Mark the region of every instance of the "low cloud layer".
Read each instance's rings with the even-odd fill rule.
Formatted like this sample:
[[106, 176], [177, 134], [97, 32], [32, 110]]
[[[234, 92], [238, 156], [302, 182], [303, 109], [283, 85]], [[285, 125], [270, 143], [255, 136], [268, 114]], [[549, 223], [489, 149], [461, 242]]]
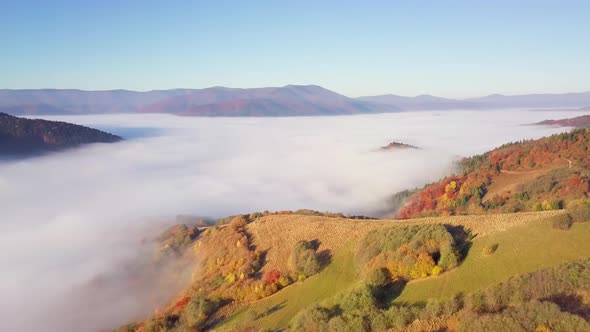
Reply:
[[[3, 272], [0, 278], [0, 317], [6, 330], [60, 330], [95, 331], [116, 325], [141, 314], [136, 295], [115, 294], [104, 301], [86, 301], [90, 295], [76, 296], [73, 290], [102, 274], [115, 275], [117, 270], [131, 261], [147, 255], [137, 235], [155, 227], [154, 218], [186, 214], [216, 217], [262, 210], [293, 210], [302, 208], [358, 214], [370, 214], [383, 209], [385, 198], [398, 191], [422, 185], [448, 174], [454, 168], [452, 163], [457, 157], [480, 153], [509, 141], [545, 136], [565, 129], [521, 125], [551, 118], [560, 118], [582, 115], [574, 112], [534, 112], [512, 111], [456, 112], [444, 111], [355, 116], [299, 118], [189, 118], [164, 115], [122, 115], [46, 117], [100, 128], [130, 138], [125, 142], [107, 145], [95, 145], [43, 157], [0, 163], [0, 262]], [[375, 151], [392, 140], [419, 146], [422, 150]], [[75, 311], [64, 310], [63, 301], [75, 303], [97, 303]]]

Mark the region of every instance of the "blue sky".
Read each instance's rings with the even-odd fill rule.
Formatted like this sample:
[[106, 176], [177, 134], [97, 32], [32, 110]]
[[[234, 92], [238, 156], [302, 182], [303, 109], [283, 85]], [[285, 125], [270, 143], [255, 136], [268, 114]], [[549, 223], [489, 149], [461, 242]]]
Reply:
[[577, 92], [590, 90], [590, 1], [361, 1], [163, 1], [0, 1], [0, 88], [41, 88], [122, 89], [143, 90], [177, 88], [200, 88], [212, 86], [248, 87], [279, 86], [289, 84], [317, 84], [350, 96], [391, 93], [405, 95], [431, 94], [452, 97], [468, 97], [494, 93], [515, 94], [539, 92]]

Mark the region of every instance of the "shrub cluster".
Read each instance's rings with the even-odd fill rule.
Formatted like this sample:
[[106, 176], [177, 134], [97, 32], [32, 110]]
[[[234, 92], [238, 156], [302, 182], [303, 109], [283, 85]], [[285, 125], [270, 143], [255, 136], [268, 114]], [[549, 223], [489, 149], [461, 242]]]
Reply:
[[455, 240], [452, 235], [443, 225], [433, 224], [429, 225], [414, 225], [375, 230], [369, 233], [361, 243], [357, 258], [360, 266], [366, 271], [382, 268], [386, 269], [392, 278], [416, 279], [439, 273], [453, 268], [457, 265], [460, 257], [455, 245]]
[[571, 208], [568, 205], [568, 212], [567, 212], [571, 217], [573, 222], [586, 222], [590, 221], [590, 204], [587, 205], [575, 206]]
[[389, 305], [375, 296], [376, 289], [368, 285], [364, 285], [335, 299], [336, 304], [331, 307], [324, 307], [317, 305], [301, 312], [292, 319], [290, 327], [290, 331], [341, 331], [345, 332], [402, 330], [412, 322], [419, 320], [427, 321], [442, 315], [450, 315], [459, 311], [461, 307], [461, 299], [457, 296], [445, 302], [430, 302], [425, 305], [418, 306], [396, 305]]
[[178, 224], [170, 227], [161, 234], [157, 239], [160, 244], [160, 251], [164, 254], [172, 254], [179, 256], [183, 254], [186, 248], [187, 248], [191, 245], [198, 235], [199, 231], [197, 227], [190, 227], [184, 224]]
[[581, 317], [566, 312], [562, 312], [559, 306], [550, 302], [532, 301], [530, 302], [508, 308], [501, 312], [480, 315], [468, 314], [464, 315], [458, 327], [457, 332], [484, 331], [500, 331], [523, 332], [536, 331], [540, 332], [561, 331], [590, 331], [590, 325]]
[[318, 257], [315, 246], [311, 242], [303, 240], [296, 243], [292, 251], [288, 262], [289, 266], [296, 275], [298, 275], [298, 278], [305, 278], [313, 275], [319, 272], [321, 268], [321, 263]]
[[552, 217], [552, 227], [556, 229], [563, 230], [568, 230], [571, 228], [573, 221], [572, 217], [568, 214], [562, 214]]
[[483, 247], [482, 250], [482, 254], [484, 254], [486, 256], [492, 255], [497, 249], [498, 245], [496, 244], [492, 245], [488, 245]]

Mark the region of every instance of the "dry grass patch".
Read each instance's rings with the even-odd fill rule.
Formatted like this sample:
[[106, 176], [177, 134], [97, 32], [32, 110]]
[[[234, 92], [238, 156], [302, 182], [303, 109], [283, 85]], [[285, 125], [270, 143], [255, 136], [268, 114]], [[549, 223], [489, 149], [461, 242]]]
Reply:
[[566, 214], [566, 210], [549, 210], [551, 211], [533, 212], [509, 213], [495, 214], [458, 216], [436, 217], [421, 218], [399, 221], [400, 223], [413, 224], [425, 224], [434, 223], [447, 224], [457, 226], [462, 226], [471, 231], [473, 235], [482, 236], [504, 231], [515, 226], [526, 224], [547, 219], [554, 216]]
[[287, 262], [293, 246], [300, 240], [315, 240], [319, 242], [318, 252], [327, 251], [332, 254], [336, 253], [347, 243], [352, 242], [355, 247], [371, 230], [396, 225], [431, 224], [443, 224], [463, 226], [475, 235], [481, 236], [503, 231], [515, 226], [546, 219], [557, 215], [566, 214], [563, 210], [550, 211], [480, 215], [420, 218], [407, 220], [361, 220], [299, 215], [275, 215], [263, 217], [248, 225], [247, 229], [253, 238], [253, 244], [260, 250], [267, 251], [266, 258], [267, 263], [263, 270], [277, 268], [284, 271], [288, 270]]
[[339, 251], [343, 246], [352, 241], [357, 244], [369, 231], [387, 225], [391, 225], [392, 221], [359, 220], [297, 215], [277, 215], [264, 217], [248, 225], [248, 231], [253, 237], [253, 243], [260, 250], [267, 251], [266, 258], [267, 263], [263, 270], [277, 268], [285, 271], [289, 269], [287, 263], [293, 247], [299, 240], [317, 240], [319, 244], [318, 253], [326, 251], [333, 254]]
[[522, 185], [528, 183], [557, 169], [566, 168], [571, 168], [570, 164], [566, 159], [561, 159], [543, 168], [531, 170], [510, 171], [502, 170], [500, 174], [494, 178], [492, 183], [487, 188], [487, 194], [481, 199], [484, 203], [490, 200], [497, 195], [502, 196], [503, 193], [510, 192], [514, 193], [519, 191], [518, 188]]

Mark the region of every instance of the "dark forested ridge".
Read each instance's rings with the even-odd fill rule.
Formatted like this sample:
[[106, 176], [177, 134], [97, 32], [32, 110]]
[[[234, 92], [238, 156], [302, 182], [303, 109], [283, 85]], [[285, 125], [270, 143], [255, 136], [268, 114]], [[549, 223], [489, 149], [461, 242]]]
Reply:
[[0, 113], [0, 155], [26, 155], [49, 151], [54, 151], [78, 146], [90, 143], [112, 143], [122, 140], [122, 138], [99, 130], [64, 122], [50, 121], [38, 119], [28, 119], [16, 117], [4, 113]]

